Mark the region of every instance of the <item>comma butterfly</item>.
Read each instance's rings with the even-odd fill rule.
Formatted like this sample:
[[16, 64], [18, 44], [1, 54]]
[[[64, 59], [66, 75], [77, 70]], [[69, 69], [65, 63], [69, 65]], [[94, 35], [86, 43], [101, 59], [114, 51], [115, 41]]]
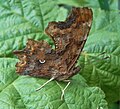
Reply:
[[[73, 7], [71, 12], [67, 19], [63, 22], [54, 22], [54, 21], [49, 23], [47, 28], [45, 30], [46, 34], [51, 37], [55, 44], [55, 49], [52, 49], [50, 45], [47, 42], [43, 41], [37, 41], [30, 39], [29, 38], [26, 46], [23, 50], [15, 51], [14, 52], [18, 57], [20, 61], [16, 65], [16, 72], [22, 75], [28, 75], [36, 77], [50, 78], [50, 79], [46, 84], [54, 79], [60, 81], [65, 81], [80, 71], [80, 68], [75, 66], [75, 65], [80, 54], [83, 48], [86, 41], [91, 27], [93, 14], [92, 16], [92, 10], [86, 7], [81, 8], [77, 8]], [[42, 87], [45, 85], [41, 86]]]

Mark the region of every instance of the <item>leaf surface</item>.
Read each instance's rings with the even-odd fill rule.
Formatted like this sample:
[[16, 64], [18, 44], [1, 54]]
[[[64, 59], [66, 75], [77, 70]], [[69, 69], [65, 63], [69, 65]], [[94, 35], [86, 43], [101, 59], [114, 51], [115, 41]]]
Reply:
[[120, 90], [120, 40], [119, 36], [120, 32], [119, 33], [120, 23], [119, 18], [120, 16], [117, 11], [106, 12], [101, 10], [94, 10], [94, 18], [92, 29], [89, 37], [80, 60], [79, 61], [83, 67], [82, 73], [83, 77], [86, 79], [88, 84], [92, 86], [96, 86], [101, 87], [104, 92], [105, 92], [107, 100], [110, 102], [119, 100], [120, 98], [119, 94]]
[[104, 100], [105, 96], [103, 92], [100, 88], [96, 87], [88, 87], [86, 83], [85, 82], [84, 78], [78, 74], [77, 77], [74, 77], [71, 83], [65, 92], [64, 98], [63, 100], [59, 99], [61, 98], [61, 87], [63, 88], [64, 88], [66, 84], [60, 83], [58, 83], [62, 86], [60, 87], [56, 82], [57, 81], [54, 81], [48, 84], [39, 91], [36, 92], [36, 88], [40, 87], [43, 83], [47, 81], [48, 80], [43, 79], [35, 78], [27, 76], [18, 76], [15, 72], [15, 64], [17, 60], [13, 58], [2, 58], [1, 60], [0, 67], [1, 65], [0, 76], [1, 74], [0, 83], [0, 108], [3, 109], [10, 109], [8, 108], [15, 109], [61, 109], [79, 109], [86, 108], [86, 109], [90, 107], [93, 109], [99, 108], [101, 107], [105, 109], [107, 109], [107, 102]]
[[48, 23], [48, 22], [58, 20], [64, 20], [67, 14], [67, 10], [60, 8], [57, 6], [55, 1], [45, 0], [14, 0], [10, 1], [8, 0], [6, 1], [2, 0], [0, 3], [0, 25], [3, 25], [1, 26], [0, 27], [0, 56], [13, 56], [12, 51], [20, 49], [24, 47], [28, 38], [31, 38], [37, 40], [43, 39], [50, 40], [44, 33], [44, 30]]

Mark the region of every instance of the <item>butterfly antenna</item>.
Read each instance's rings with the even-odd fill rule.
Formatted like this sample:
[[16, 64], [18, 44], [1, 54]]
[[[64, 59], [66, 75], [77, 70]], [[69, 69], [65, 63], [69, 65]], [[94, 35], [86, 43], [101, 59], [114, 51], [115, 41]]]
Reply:
[[35, 90], [38, 91], [42, 88], [47, 84], [56, 78], [53, 77], [50, 79], [38, 88]]

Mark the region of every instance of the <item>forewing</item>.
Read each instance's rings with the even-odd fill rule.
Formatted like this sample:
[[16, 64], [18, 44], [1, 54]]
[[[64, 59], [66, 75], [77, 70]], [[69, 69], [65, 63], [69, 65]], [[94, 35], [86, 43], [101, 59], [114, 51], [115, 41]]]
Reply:
[[92, 22], [92, 16], [93, 18], [92, 11], [92, 10], [86, 7], [82, 8], [73, 8], [70, 15], [68, 17], [65, 22], [50, 22], [48, 26], [45, 31], [53, 40], [55, 44], [55, 48], [56, 52], [57, 53], [62, 57], [62, 61], [66, 61], [66, 62], [68, 66], [68, 70], [70, 70], [75, 64], [83, 48], [90, 30]]

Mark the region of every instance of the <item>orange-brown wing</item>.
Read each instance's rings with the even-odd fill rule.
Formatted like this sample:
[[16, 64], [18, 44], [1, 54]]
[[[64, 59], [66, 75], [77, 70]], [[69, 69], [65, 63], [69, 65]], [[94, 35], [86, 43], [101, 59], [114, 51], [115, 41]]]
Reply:
[[66, 63], [62, 62], [61, 64], [61, 58], [57, 55], [55, 51], [51, 49], [51, 48], [46, 42], [42, 41], [37, 41], [31, 40], [29, 39], [28, 41], [25, 49], [17, 51], [14, 51], [14, 55], [15, 53], [18, 57], [20, 61], [16, 64], [16, 72], [19, 74], [24, 75], [28, 75], [36, 77], [53, 78], [53, 77], [58, 80], [62, 80], [67, 79], [60, 76], [64, 74], [65, 73], [67, 73], [67, 70]]
[[82, 8], [73, 8], [70, 15], [68, 17], [65, 22], [50, 22], [48, 26], [45, 31], [53, 40], [55, 44], [56, 50], [56, 52], [60, 55], [61, 55], [63, 61], [67, 61], [66, 62], [68, 66], [68, 71], [73, 67], [77, 60], [83, 48], [90, 30], [92, 22], [92, 16], [93, 18], [92, 11], [92, 10], [86, 7]]
[[[50, 54], [52, 53], [52, 49], [51, 48], [46, 42], [42, 41], [37, 41], [31, 40], [29, 39], [28, 41], [25, 49], [20, 51], [21, 50], [17, 51], [14, 51], [14, 55], [15, 53], [18, 57], [20, 61], [20, 63], [19, 61], [16, 65], [17, 70], [16, 68], [17, 73], [24, 75], [29, 75], [39, 77], [46, 77], [50, 78], [51, 76], [51, 74], [47, 72], [50, 72], [48, 71], [49, 69], [50, 60], [52, 60], [55, 59], [51, 57], [53, 59], [48, 58], [50, 59], [46, 59], [47, 58], [46, 55], [48, 54]], [[54, 57], [56, 56], [52, 56]], [[53, 55], [55, 54], [52, 54]]]
[[17, 72], [20, 74], [33, 76], [40, 77], [54, 78], [61, 81], [61, 80], [65, 80], [77, 73], [80, 69], [75, 67], [75, 64], [83, 48], [85, 43], [91, 26], [92, 20], [92, 10], [87, 8], [73, 8], [71, 13], [69, 17], [67, 18], [65, 22], [51, 22], [45, 30], [48, 35], [54, 40], [56, 48], [55, 50], [51, 49], [47, 42], [41, 41], [28, 40], [26, 47], [24, 50], [15, 51], [14, 54], [16, 54], [20, 60], [21, 61], [16, 64]]

